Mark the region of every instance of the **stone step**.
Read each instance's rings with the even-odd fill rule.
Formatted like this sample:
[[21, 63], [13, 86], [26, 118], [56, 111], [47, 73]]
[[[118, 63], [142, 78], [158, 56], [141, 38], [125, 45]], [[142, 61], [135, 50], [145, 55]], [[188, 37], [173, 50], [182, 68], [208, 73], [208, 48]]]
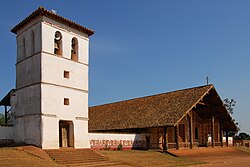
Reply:
[[60, 158], [62, 157], [65, 158], [65, 156], [72, 157], [79, 157], [94, 158], [106, 158], [104, 156], [96, 155], [88, 155], [74, 154], [63, 154], [59, 155], [55, 154], [49, 154], [49, 155]]
[[109, 160], [82, 160], [76, 159], [74, 160], [54, 160], [57, 162], [61, 164], [65, 164], [70, 163], [74, 164], [77, 163], [83, 163], [98, 162], [104, 162]]
[[51, 156], [50, 157], [60, 164], [62, 164], [68, 166], [84, 166], [88, 167], [97, 166], [116, 166], [122, 163], [120, 162], [115, 162], [108, 160], [108, 158], [104, 156], [98, 154], [92, 150], [88, 149], [74, 149], [70, 148], [72, 149], [66, 149], [50, 150], [46, 150], [47, 154]]
[[85, 163], [68, 164], [64, 164], [64, 165], [71, 166], [76, 166], [74, 167], [79, 166], [90, 167], [94, 167], [109, 166], [118, 166], [123, 164], [120, 162], [110, 161], [106, 161], [104, 162], [99, 162]]
[[[70, 160], [79, 159], [92, 160], [105, 160], [108, 158], [102, 157], [104, 158], [99, 157], [97, 158], [83, 157], [79, 157], [75, 156], [73, 157], [67, 157], [67, 159], [72, 159]], [[54, 157], [54, 159], [65, 159], [65, 157]]]
[[87, 155], [83, 155], [85, 156], [78, 154], [79, 155], [75, 154], [71, 154], [73, 155], [68, 154], [58, 155], [48, 154], [51, 156], [61, 158], [65, 158], [66, 156], [69, 157], [76, 157], [91, 158], [104, 158], [105, 160], [105, 157], [101, 156], [96, 155], [98, 156], [93, 156], [89, 155], [91, 156]]

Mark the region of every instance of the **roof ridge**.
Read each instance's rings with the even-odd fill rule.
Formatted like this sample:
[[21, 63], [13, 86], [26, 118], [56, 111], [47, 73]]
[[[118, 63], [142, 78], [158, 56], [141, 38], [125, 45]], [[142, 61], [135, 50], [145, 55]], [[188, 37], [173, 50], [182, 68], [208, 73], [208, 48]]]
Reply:
[[212, 84], [208, 84], [210, 85], [204, 85], [193, 87], [182, 89], [172, 91], [168, 92], [161, 93], [150, 95], [138, 97], [126, 99], [125, 100], [117, 101], [109, 103], [102, 104], [93, 106], [90, 106], [89, 108], [102, 106], [109, 105], [117, 103], [118, 103], [134, 100], [141, 99], [150, 97], [162, 95], [176, 92], [180, 91], [184, 91], [187, 90], [200, 88], [207, 87], [214, 87], [214, 85]]

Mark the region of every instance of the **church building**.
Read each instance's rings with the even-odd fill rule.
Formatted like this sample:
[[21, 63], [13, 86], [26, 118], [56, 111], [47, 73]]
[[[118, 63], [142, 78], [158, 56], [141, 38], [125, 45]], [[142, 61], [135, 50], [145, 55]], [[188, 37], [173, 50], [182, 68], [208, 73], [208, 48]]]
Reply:
[[[224, 106], [213, 84], [170, 92], [92, 107], [88, 106], [89, 81], [88, 77], [89, 63], [89, 38], [95, 32], [42, 7], [40, 7], [10, 30], [16, 35], [17, 47], [16, 70], [16, 88], [10, 91], [0, 102], [0, 106], [5, 106], [6, 122], [8, 112], [11, 117], [11, 126], [0, 127], [0, 142], [9, 140], [18, 143], [23, 143], [35, 145], [43, 149], [58, 149], [62, 147], [83, 148], [102, 149], [106, 147], [114, 149], [121, 145], [126, 149], [146, 149], [191, 148], [201, 146], [224, 146], [229, 144], [228, 131], [237, 131], [237, 126]], [[8, 111], [7, 106], [12, 108]]]

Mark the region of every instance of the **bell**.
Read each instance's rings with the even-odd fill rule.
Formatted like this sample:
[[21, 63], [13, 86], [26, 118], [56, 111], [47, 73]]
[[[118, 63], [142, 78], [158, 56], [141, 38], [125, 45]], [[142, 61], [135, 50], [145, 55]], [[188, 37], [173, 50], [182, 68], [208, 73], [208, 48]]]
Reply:
[[56, 43], [54, 43], [54, 47], [55, 49], [59, 49], [58, 44]]

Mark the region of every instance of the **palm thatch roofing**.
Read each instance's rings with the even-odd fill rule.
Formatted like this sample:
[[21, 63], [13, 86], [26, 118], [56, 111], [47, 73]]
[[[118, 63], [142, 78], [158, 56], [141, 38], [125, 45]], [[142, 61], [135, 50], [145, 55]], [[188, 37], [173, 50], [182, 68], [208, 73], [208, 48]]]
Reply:
[[158, 127], [173, 126], [177, 125], [180, 120], [191, 110], [196, 110], [200, 117], [204, 119], [211, 119], [211, 109], [213, 108], [215, 115], [215, 119], [220, 119], [222, 123], [223, 130], [237, 131], [237, 127], [233, 121], [230, 115], [225, 108], [220, 98], [213, 85], [208, 85], [186, 89], [165, 93], [122, 101], [113, 103], [90, 107], [89, 110], [89, 132], [108, 131], [143, 128]]

